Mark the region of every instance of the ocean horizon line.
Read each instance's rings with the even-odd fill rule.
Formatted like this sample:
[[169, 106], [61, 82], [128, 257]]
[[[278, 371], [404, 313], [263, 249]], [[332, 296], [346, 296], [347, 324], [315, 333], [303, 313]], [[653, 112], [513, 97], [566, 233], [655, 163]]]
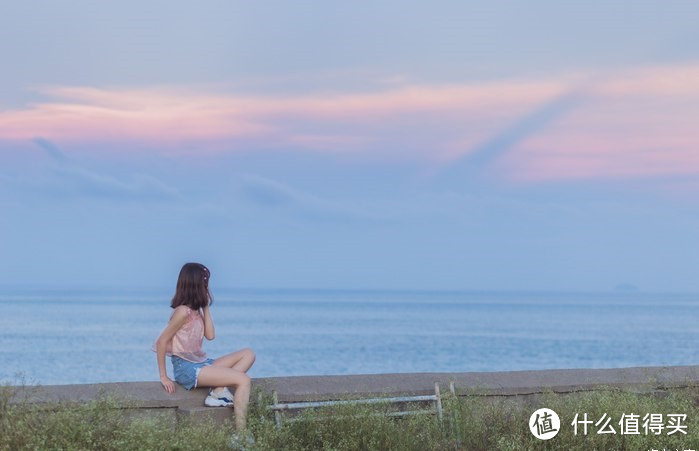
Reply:
[[[552, 288], [435, 288], [431, 287], [409, 288], [387, 287], [339, 287], [279, 286], [240, 286], [228, 285], [216, 286], [212, 284], [211, 289], [212, 293], [243, 293], [247, 292], [270, 293], [278, 292], [291, 293], [382, 293], [398, 294], [405, 293], [417, 294], [421, 293], [430, 294], [523, 294], [528, 295], [547, 294], [551, 295], [560, 294], [580, 295], [593, 294], [614, 295], [699, 295], [699, 289], [652, 289], [646, 290], [639, 288], [628, 289], [608, 288], [572, 288], [568, 289]], [[34, 293], [38, 294], [49, 293], [92, 293], [97, 291], [109, 293], [126, 293], [133, 294], [138, 292], [151, 293], [174, 292], [175, 286], [141, 285], [87, 284], [83, 285], [39, 284], [0, 284], [0, 293]]]

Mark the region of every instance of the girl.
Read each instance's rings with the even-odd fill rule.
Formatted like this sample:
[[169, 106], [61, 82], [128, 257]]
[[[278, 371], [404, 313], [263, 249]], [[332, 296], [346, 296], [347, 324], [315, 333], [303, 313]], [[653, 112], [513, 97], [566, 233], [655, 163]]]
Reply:
[[[168, 393], [175, 393], [175, 384], [166, 374], [165, 355], [170, 355], [174, 370], [175, 381], [188, 390], [198, 387], [212, 387], [205, 401], [206, 406], [234, 406], [236, 429], [242, 432], [246, 425], [246, 414], [251, 385], [250, 377], [246, 373], [255, 362], [255, 353], [248, 348], [237, 351], [214, 360], [208, 358], [202, 349], [203, 337], [212, 340], [216, 337], [209, 309], [213, 301], [208, 288], [210, 272], [204, 265], [197, 263], [187, 263], [181, 269], [177, 283], [176, 291], [171, 303], [172, 313], [168, 324], [157, 340], [154, 346], [156, 352], [161, 384]], [[234, 386], [235, 395], [229, 393], [228, 386]]]

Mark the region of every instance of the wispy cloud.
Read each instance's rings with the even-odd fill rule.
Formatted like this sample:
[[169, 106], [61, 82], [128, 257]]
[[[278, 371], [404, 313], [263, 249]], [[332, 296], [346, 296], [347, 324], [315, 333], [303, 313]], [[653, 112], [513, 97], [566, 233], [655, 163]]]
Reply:
[[[195, 152], [247, 152], [265, 150], [319, 152], [342, 152], [362, 158], [418, 161], [435, 166], [466, 164], [489, 168], [501, 176], [522, 181], [539, 181], [583, 178], [654, 177], [660, 175], [699, 173], [699, 133], [695, 124], [699, 121], [699, 64], [644, 67], [598, 76], [582, 90], [576, 89], [590, 77], [576, 74], [533, 80], [503, 80], [442, 85], [389, 84], [364, 93], [288, 95], [243, 95], [193, 89], [154, 87], [134, 89], [83, 87], [43, 87], [47, 100], [21, 109], [0, 112], [0, 140], [30, 140], [37, 136], [95, 152], [160, 152], [180, 155]], [[56, 152], [37, 141], [48, 153]]]
[[681, 68], [651, 68], [623, 73], [594, 87], [584, 104], [539, 133], [527, 137], [519, 143], [517, 152], [512, 152], [502, 161], [502, 168], [510, 177], [526, 181], [546, 181], [559, 180], [653, 178], [699, 174], [699, 117], [699, 66]]
[[540, 105], [518, 118], [493, 135], [488, 137], [482, 142], [467, 149], [462, 155], [458, 155], [447, 161], [449, 169], [448, 173], [463, 176], [467, 174], [472, 175], [491, 165], [501, 157], [506, 154], [527, 138], [540, 132], [580, 104], [584, 96], [580, 90], [572, 90]]
[[52, 142], [44, 138], [34, 138], [33, 142], [47, 153], [54, 161], [52, 180], [43, 183], [53, 190], [57, 188], [64, 193], [72, 193], [84, 196], [107, 198], [117, 200], [133, 200], [140, 201], [147, 200], [158, 201], [179, 199], [181, 196], [178, 190], [167, 185], [155, 177], [144, 174], [133, 174], [128, 178], [118, 177], [88, 168], [76, 161], [70, 158]]
[[[285, 148], [323, 151], [386, 152], [389, 148], [404, 147], [401, 142], [386, 142], [385, 127], [390, 130], [432, 121], [436, 114], [465, 120], [476, 119], [480, 128], [497, 127], [500, 123], [563, 90], [568, 81], [547, 80], [541, 81], [501, 82], [437, 86], [406, 86], [368, 93], [292, 96], [251, 96], [194, 92], [188, 89], [160, 88], [136, 89], [103, 89], [88, 87], [47, 87], [40, 90], [52, 100], [23, 109], [0, 112], [0, 139], [24, 140], [39, 136], [71, 143], [106, 143], [146, 144], [166, 152], [180, 152], [192, 145], [216, 152], [244, 151], [263, 148]], [[432, 149], [435, 154], [441, 151], [442, 143], [436, 142]]]
[[341, 223], [368, 222], [377, 223], [390, 221], [389, 217], [344, 204], [338, 201], [333, 201], [317, 195], [297, 189], [279, 181], [253, 174], [246, 174], [239, 178], [240, 191], [247, 200], [260, 207], [280, 210], [300, 218], [317, 222], [336, 222]]
[[58, 161], [64, 163], [70, 161], [61, 150], [50, 141], [44, 138], [39, 137], [34, 139], [31, 141], [44, 150], [53, 158]]
[[266, 178], [254, 175], [246, 175], [241, 178], [241, 185], [242, 191], [248, 199], [258, 205], [273, 207], [289, 205], [296, 203], [305, 203], [307, 197], [285, 185], [279, 182]]

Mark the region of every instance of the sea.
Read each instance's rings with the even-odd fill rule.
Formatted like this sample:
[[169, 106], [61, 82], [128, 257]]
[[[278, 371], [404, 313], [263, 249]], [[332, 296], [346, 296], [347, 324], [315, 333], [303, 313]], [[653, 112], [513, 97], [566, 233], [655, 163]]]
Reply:
[[[250, 373], [253, 377], [384, 373], [502, 371], [572, 368], [602, 368], [698, 364], [699, 356], [699, 294], [672, 294], [629, 292], [587, 293], [531, 292], [316, 290], [229, 289], [215, 292], [211, 310], [216, 330], [216, 340], [204, 342], [204, 350], [213, 358], [244, 347], [252, 347], [258, 358]], [[28, 290], [0, 290], [0, 383], [44, 385], [158, 380], [156, 357], [151, 347], [172, 313], [169, 304], [172, 292], [156, 289]]]

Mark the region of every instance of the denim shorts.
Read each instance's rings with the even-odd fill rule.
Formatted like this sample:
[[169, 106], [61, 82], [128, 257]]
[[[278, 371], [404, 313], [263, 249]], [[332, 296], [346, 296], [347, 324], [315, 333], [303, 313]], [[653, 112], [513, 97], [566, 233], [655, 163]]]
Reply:
[[173, 355], [171, 358], [174, 370], [174, 375], [175, 381], [181, 385], [186, 389], [189, 390], [197, 387], [197, 381], [199, 372], [204, 366], [208, 366], [214, 363], [214, 359], [208, 359], [203, 362], [197, 363], [192, 362]]

